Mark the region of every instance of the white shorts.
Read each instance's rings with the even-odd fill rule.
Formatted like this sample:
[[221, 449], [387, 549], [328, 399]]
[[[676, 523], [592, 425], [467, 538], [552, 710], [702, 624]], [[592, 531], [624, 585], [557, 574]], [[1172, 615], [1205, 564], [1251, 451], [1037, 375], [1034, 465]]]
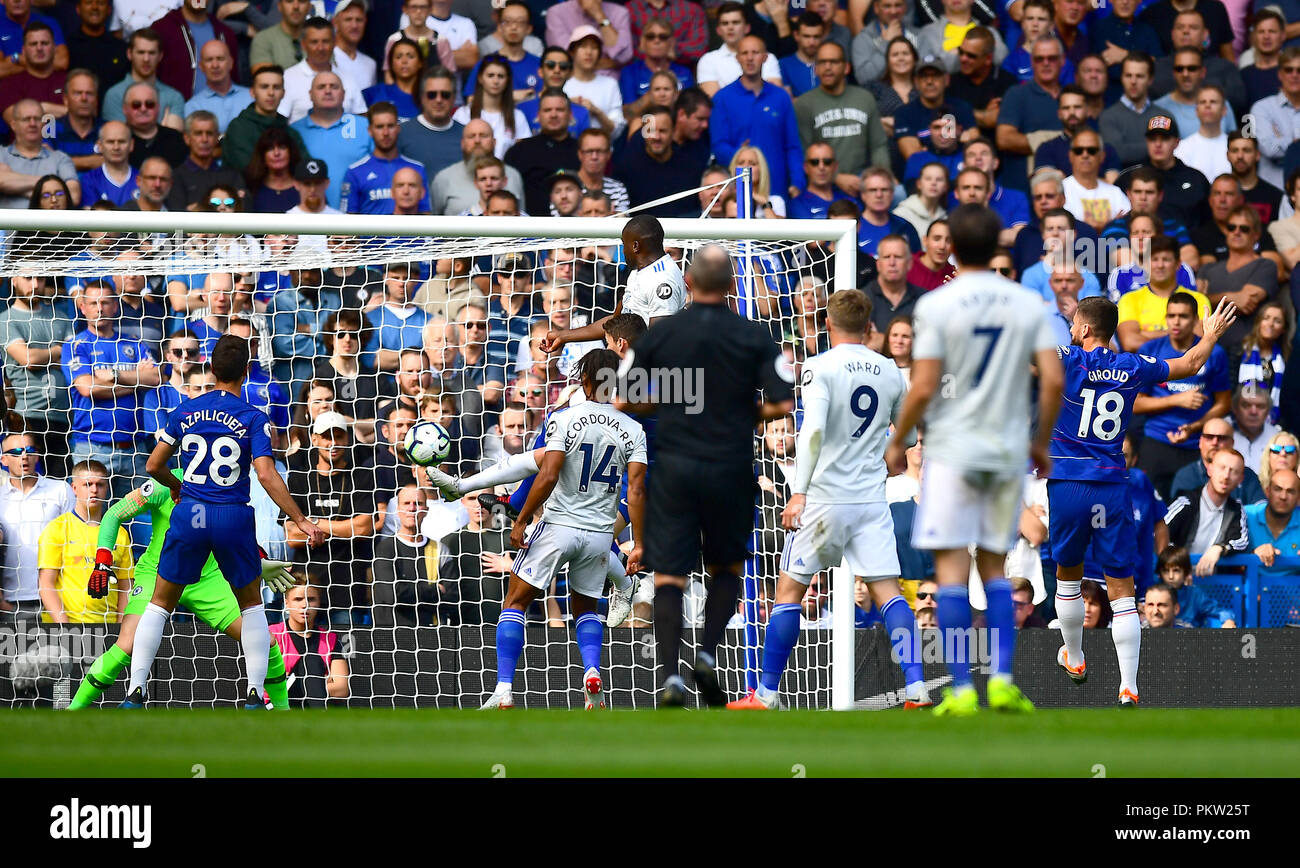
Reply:
[[991, 471], [965, 471], [928, 458], [924, 463], [920, 499], [912, 534], [912, 546], [919, 550], [965, 549], [972, 544], [985, 551], [1002, 554], [1010, 550], [1016, 539], [1024, 485], [1024, 474], [1003, 474]]
[[869, 503], [808, 503], [802, 513], [800, 529], [787, 535], [780, 568], [801, 584], [809, 584], [812, 576], [820, 571], [838, 566], [844, 559], [855, 576], [869, 581], [898, 578], [900, 571], [891, 513], [887, 502]]
[[519, 552], [513, 563], [512, 571], [528, 584], [540, 590], [546, 590], [562, 567], [568, 565], [568, 586], [570, 590], [583, 596], [599, 599], [603, 594], [607, 573], [607, 566], [612, 540], [612, 533], [586, 530], [539, 521], [528, 538], [527, 547]]

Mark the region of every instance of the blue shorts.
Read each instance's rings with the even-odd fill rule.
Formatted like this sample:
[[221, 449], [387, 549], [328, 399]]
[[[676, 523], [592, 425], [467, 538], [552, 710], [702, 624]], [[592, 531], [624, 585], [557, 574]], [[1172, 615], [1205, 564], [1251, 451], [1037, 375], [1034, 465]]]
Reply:
[[1131, 489], [1127, 481], [1110, 483], [1067, 480], [1048, 480], [1048, 511], [1052, 559], [1060, 566], [1072, 567], [1084, 564], [1089, 542], [1093, 543], [1093, 558], [1108, 576], [1120, 578], [1132, 577], [1137, 556], [1136, 536], [1131, 499]]
[[255, 516], [252, 506], [235, 504], [212, 504], [183, 499], [174, 507], [158, 563], [158, 576], [174, 584], [187, 585], [197, 582], [209, 554], [214, 555], [223, 576], [232, 587], [237, 589], [259, 580], [261, 575], [261, 560], [255, 536]]

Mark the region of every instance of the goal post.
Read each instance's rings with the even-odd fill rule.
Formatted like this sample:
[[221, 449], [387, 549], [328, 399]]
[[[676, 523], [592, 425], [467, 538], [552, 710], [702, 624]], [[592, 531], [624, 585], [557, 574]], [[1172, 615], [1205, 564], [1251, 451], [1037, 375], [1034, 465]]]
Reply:
[[[16, 210], [0, 212], [0, 278], [43, 277], [56, 284], [53, 299], [63, 311], [76, 286], [87, 281], [145, 277], [147, 294], [166, 304], [173, 284], [201, 299], [205, 274], [282, 275], [257, 285], [249, 318], [270, 331], [261, 352], [281, 386], [292, 421], [284, 435], [310, 438], [299, 419], [313, 419], [300, 388], [313, 380], [300, 374], [327, 357], [317, 334], [285, 333], [264, 309], [269, 295], [301, 278], [303, 272], [360, 269], [351, 286], [369, 313], [382, 307], [386, 267], [397, 262], [418, 267], [421, 286], [437, 277], [437, 262], [452, 261], [448, 285], [492, 286], [498, 256], [524, 253], [539, 287], [569, 288], [572, 322], [594, 319], [603, 311], [589, 299], [612, 294], [611, 269], [600, 267], [601, 250], [618, 249], [624, 218], [485, 217], [249, 214], [239, 213]], [[738, 261], [737, 307], [764, 322], [798, 365], [818, 338], [801, 330], [799, 293], [857, 286], [856, 221], [848, 220], [662, 219], [666, 247], [681, 251], [684, 266], [692, 251], [709, 242], [724, 244]], [[342, 643], [367, 647], [372, 659], [353, 661], [372, 674], [368, 704], [445, 704], [471, 707], [483, 697], [466, 687], [474, 678], [447, 678], [447, 648], [454, 643], [462, 677], [472, 658], [483, 690], [490, 690], [494, 663], [492, 594], [500, 594], [502, 582], [480, 576], [479, 600], [458, 606], [478, 605], [477, 646], [468, 649], [468, 635], [434, 640], [431, 651], [397, 625], [385, 629], [363, 616], [349, 624], [335, 620], [339, 633], [391, 629], [390, 639]], [[831, 570], [829, 618], [811, 617], [799, 644], [819, 647], [818, 653], [791, 659], [821, 670], [812, 678], [789, 672], [782, 691], [793, 706], [854, 708], [854, 578], [845, 568]], [[516, 692], [524, 705], [570, 706], [581, 701], [576, 679], [564, 685], [563, 640], [554, 628], [544, 630], [546, 647], [526, 649], [520, 675], [543, 686]], [[618, 706], [646, 707], [654, 702], [644, 686], [654, 663], [645, 659], [647, 628], [607, 630], [607, 642], [627, 645], [630, 673], [612, 672], [609, 686]], [[489, 435], [503, 448], [507, 435], [486, 433], [503, 405], [457, 393], [449, 398], [481, 440], [477, 466], [489, 466]], [[780, 553], [779, 528], [756, 526], [751, 588], [762, 597]], [[762, 632], [738, 630], [739, 642], [729, 684], [753, 684]], [[369, 570], [338, 598], [324, 601], [331, 614], [366, 608], [374, 577]], [[510, 335], [506, 370], [528, 375], [528, 336]], [[545, 267], [556, 250], [573, 251], [573, 279], [561, 279]], [[434, 309], [439, 302], [421, 305], [431, 323], [445, 320], [449, 333], [456, 332], [456, 315]], [[182, 313], [168, 307], [169, 327], [212, 313], [202, 306]], [[177, 704], [203, 704], [206, 693], [176, 689]], [[392, 372], [370, 372], [376, 393], [392, 386]], [[377, 527], [371, 546], [355, 558], [373, 558], [385, 531]], [[114, 496], [145, 481], [114, 478]], [[309, 358], [286, 354], [286, 348], [315, 343]], [[174, 680], [193, 675], [194, 666], [170, 666]], [[351, 448], [360, 454], [366, 426], [357, 425]], [[376, 420], [371, 438], [380, 446], [386, 420]], [[751, 597], [744, 609], [756, 612], [766, 601]], [[148, 534], [133, 533], [137, 556]], [[756, 435], [756, 456], [765, 450], [762, 429]], [[456, 273], [457, 260], [469, 260], [468, 274]], [[382, 511], [390, 532], [394, 510]], [[439, 636], [450, 626], [439, 614]], [[617, 702], [619, 689], [626, 690], [630, 701]], [[540, 317], [549, 300], [532, 309]], [[46, 422], [60, 411], [45, 410]], [[474, 288], [474, 300], [488, 293]]]

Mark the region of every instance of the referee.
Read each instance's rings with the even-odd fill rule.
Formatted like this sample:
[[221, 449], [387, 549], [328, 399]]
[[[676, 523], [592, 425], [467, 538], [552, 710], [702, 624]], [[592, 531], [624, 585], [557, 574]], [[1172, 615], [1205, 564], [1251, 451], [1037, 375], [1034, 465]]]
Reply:
[[793, 374], [764, 328], [737, 315], [727, 306], [727, 294], [736, 284], [730, 254], [719, 245], [707, 245], [696, 252], [685, 276], [692, 304], [683, 311], [654, 323], [636, 343], [623, 365], [619, 409], [644, 415], [657, 414], [656, 455], [650, 478], [644, 550], [646, 568], [655, 571], [654, 629], [660, 670], [659, 706], [684, 706], [687, 691], [678, 670], [683, 628], [683, 596], [688, 575], [703, 561], [712, 579], [707, 598], [702, 640], [694, 661], [694, 677], [702, 702], [714, 707], [727, 703], [716, 670], [715, 651], [736, 609], [741, 573], [752, 533], [757, 486], [753, 462], [754, 432], [759, 421], [785, 416], [793, 410]]

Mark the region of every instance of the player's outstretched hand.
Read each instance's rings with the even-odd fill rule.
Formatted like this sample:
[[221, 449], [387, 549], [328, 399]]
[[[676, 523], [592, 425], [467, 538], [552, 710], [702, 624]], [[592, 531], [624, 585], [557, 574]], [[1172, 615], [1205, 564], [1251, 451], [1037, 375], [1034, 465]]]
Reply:
[[263, 558], [261, 565], [261, 577], [266, 586], [274, 593], [284, 593], [296, 584], [296, 580], [288, 570], [290, 563]]
[[885, 462], [889, 475], [897, 475], [906, 471], [906, 449], [895, 437], [888, 445], [885, 454]]
[[510, 539], [512, 548], [519, 550], [523, 550], [527, 548], [525, 541], [526, 525], [517, 519], [512, 528]]
[[309, 547], [316, 547], [324, 543], [327, 537], [326, 532], [314, 522], [304, 518], [297, 521], [296, 525], [306, 536]]
[[539, 344], [539, 349], [547, 354], [557, 352], [564, 346], [567, 341], [562, 331], [550, 330]]
[[1045, 445], [1037, 443], [1032, 443], [1030, 447], [1030, 457], [1033, 465], [1037, 472], [1038, 478], [1042, 479], [1046, 478], [1051, 468], [1052, 463]]
[[95, 565], [87, 584], [87, 595], [95, 599], [102, 599], [107, 596], [112, 582], [112, 564], [113, 558], [111, 550], [106, 548], [98, 548], [95, 558]]
[[1214, 339], [1218, 340], [1237, 319], [1237, 309], [1234, 303], [1225, 297], [1220, 300], [1215, 310], [1202, 321], [1203, 333], [1207, 336], [1213, 335]]
[[626, 575], [631, 576], [641, 571], [642, 567], [643, 549], [641, 545], [635, 545], [628, 553], [626, 568]]
[[806, 505], [806, 494], [793, 494], [781, 513], [782, 525], [787, 531], [794, 531], [799, 529], [801, 522], [801, 517]]

